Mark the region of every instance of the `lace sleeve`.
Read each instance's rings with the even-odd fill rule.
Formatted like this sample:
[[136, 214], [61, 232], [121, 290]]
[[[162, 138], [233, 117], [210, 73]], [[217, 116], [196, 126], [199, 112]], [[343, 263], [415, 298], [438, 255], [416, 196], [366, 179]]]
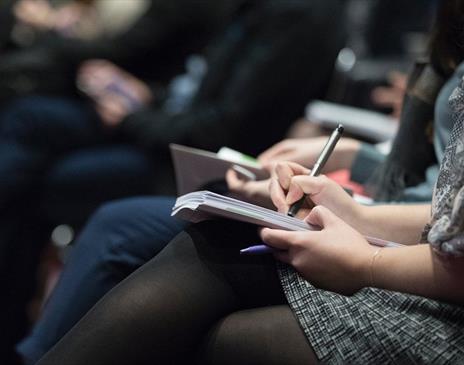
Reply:
[[449, 100], [452, 112], [452, 116], [454, 124], [447, 147], [446, 147], [435, 189], [432, 204], [432, 217], [431, 228], [428, 234], [428, 240], [433, 247], [441, 254], [453, 256], [464, 256], [464, 80], [462, 80], [460, 85], [453, 92]]
[[428, 240], [433, 247], [442, 254], [452, 256], [464, 256], [464, 187], [462, 187], [455, 196], [450, 213], [442, 216], [433, 223], [428, 234]]

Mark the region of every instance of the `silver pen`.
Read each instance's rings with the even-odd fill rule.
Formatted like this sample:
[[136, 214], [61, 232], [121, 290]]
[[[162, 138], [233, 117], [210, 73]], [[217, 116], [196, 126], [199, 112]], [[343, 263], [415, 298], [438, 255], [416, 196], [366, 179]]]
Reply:
[[[343, 125], [339, 124], [335, 130], [332, 133], [313, 167], [309, 176], [318, 176], [329, 158], [342, 134], [344, 130]], [[303, 196], [303, 197], [291, 205], [287, 214], [292, 217], [296, 216], [297, 213], [301, 207], [304, 202], [306, 195]]]

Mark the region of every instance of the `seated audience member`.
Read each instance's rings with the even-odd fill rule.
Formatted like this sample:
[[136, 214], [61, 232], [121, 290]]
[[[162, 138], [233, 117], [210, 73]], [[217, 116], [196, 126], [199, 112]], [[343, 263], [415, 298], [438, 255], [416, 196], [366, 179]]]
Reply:
[[[186, 224], [170, 216], [171, 207], [174, 203], [174, 198], [152, 198], [131, 199], [106, 205], [96, 213], [78, 239], [71, 257], [41, 319], [30, 336], [19, 346], [19, 351], [27, 363], [33, 363], [65, 334], [101, 296], [144, 263], [156, 255]], [[448, 22], [438, 22], [432, 50], [433, 68], [444, 77], [450, 78], [442, 88], [435, 104], [435, 123], [434, 148], [438, 161], [442, 160], [445, 145], [450, 133], [453, 123], [448, 103], [448, 99], [464, 75], [464, 64], [458, 67], [451, 78], [452, 69], [447, 69], [447, 65], [459, 62], [462, 56], [445, 51], [434, 42], [440, 38]], [[326, 138], [313, 144], [307, 142], [288, 144], [286, 150], [282, 144], [272, 148], [261, 156], [261, 160], [270, 164], [274, 161], [293, 160], [310, 167], [319, 153]], [[267, 182], [243, 182], [236, 177], [233, 172], [228, 172], [227, 179], [230, 190], [244, 199], [265, 206], [272, 206], [267, 191]], [[344, 158], [351, 152], [347, 147], [358, 142], [342, 139], [326, 166], [327, 171], [349, 166]], [[421, 137], [426, 142], [429, 138], [424, 132], [395, 141], [395, 146], [402, 143], [411, 144], [411, 138], [416, 145]], [[420, 83], [411, 84], [406, 104], [416, 104], [420, 101], [410, 96], [420, 94]], [[408, 123], [401, 123], [402, 135], [409, 128]], [[411, 173], [407, 164], [402, 170], [409, 177]], [[387, 168], [384, 178], [388, 180], [388, 174], [395, 169]], [[404, 196], [396, 185], [395, 196]], [[395, 159], [388, 159], [384, 164], [388, 166]], [[443, 54], [437, 53], [437, 46]], [[348, 162], [354, 157], [347, 157]]]
[[0, 5], [0, 54], [3, 53], [6, 48], [8, 48], [10, 40], [10, 34], [15, 22], [11, 11], [13, 4], [13, 0], [5, 0]]
[[[122, 107], [124, 112], [108, 119], [103, 111], [106, 98], [96, 100], [96, 111], [102, 113], [93, 119], [83, 118], [75, 122], [74, 109], [65, 110], [57, 117], [53, 108], [70, 102], [61, 100], [49, 101], [39, 100], [38, 106], [33, 103], [36, 99], [20, 101], [9, 109], [0, 123], [0, 155], [4, 162], [0, 163], [0, 172], [5, 178], [0, 181], [0, 201], [3, 206], [28, 207], [39, 198], [44, 178], [58, 160], [93, 146], [105, 146], [115, 141], [128, 143], [144, 149], [153, 160], [159, 189], [166, 185], [169, 161], [167, 144], [174, 142], [210, 149], [225, 145], [251, 153], [256, 153], [278, 140], [286, 128], [287, 122], [295, 118], [309, 99], [322, 95], [331, 74], [334, 61], [343, 39], [342, 18], [342, 6], [339, 0], [320, 2], [274, 0], [270, 1], [248, 1], [211, 46], [207, 58], [208, 70], [201, 82], [198, 90], [183, 110], [171, 110], [166, 104], [147, 106], [133, 113], [129, 112], [126, 101], [119, 92], [112, 93], [112, 103]], [[23, 242], [17, 239], [12, 228], [23, 227], [22, 212], [10, 211], [7, 219], [16, 223], [3, 227], [6, 218], [0, 223], [1, 245], [6, 248], [2, 253], [0, 267], [7, 272], [3, 276], [7, 281], [5, 290], [10, 298], [3, 313], [6, 328], [16, 327], [18, 315], [23, 314], [26, 296], [17, 302], [19, 282], [27, 283], [27, 292], [30, 293], [30, 279], [40, 246], [34, 238]], [[111, 66], [125, 82], [141, 84], [115, 66]], [[110, 130], [95, 124], [94, 120], [110, 122], [114, 127]], [[18, 275], [14, 282], [11, 278], [12, 266]], [[92, 193], [90, 189], [82, 193], [82, 199]], [[19, 271], [24, 262], [28, 262], [27, 270]], [[89, 173], [85, 178], [98, 184]], [[19, 262], [18, 250], [23, 254]], [[328, 23], [332, 31], [327, 33]], [[26, 252], [29, 260], [23, 259]], [[74, 170], [73, 177], [78, 178]]]
[[[0, 362], [9, 362], [8, 357], [13, 349], [13, 343], [24, 335], [28, 326], [25, 304], [33, 292], [33, 282], [41, 249], [49, 237], [53, 224], [67, 222], [80, 225], [92, 209], [104, 201], [124, 196], [151, 192], [153, 175], [148, 157], [137, 149], [121, 142], [109, 147], [95, 112], [89, 104], [75, 99], [55, 99], [36, 96], [7, 104], [0, 116], [0, 160], [1, 170], [7, 175], [2, 175], [0, 199], [0, 269], [5, 296], [11, 298], [3, 303], [0, 327], [8, 329], [0, 348]], [[172, 8], [173, 2], [166, 7], [163, 2], [153, 1], [145, 14], [126, 31], [111, 39], [87, 40], [67, 39], [63, 43], [59, 35], [53, 34], [39, 46], [55, 56], [60, 51], [60, 62], [68, 67], [74, 62], [92, 56], [105, 56], [137, 71], [138, 75], [157, 77], [160, 84], [164, 83], [164, 77], [171, 77], [180, 71], [184, 56], [192, 52], [200, 52], [207, 43], [230, 17], [235, 10], [235, 1], [216, 2], [212, 1], [191, 2], [182, 8], [189, 16]], [[57, 74], [64, 76], [56, 70], [52, 73], [43, 72], [47, 82]], [[6, 60], [10, 54], [9, 49], [2, 56], [2, 62]], [[8, 81], [2, 77], [2, 86], [9, 88]], [[95, 173], [93, 177], [86, 176], [89, 169]], [[20, 72], [22, 80], [28, 76]], [[64, 195], [66, 202], [59, 202]]]
[[[284, 162], [277, 165], [270, 188], [272, 200], [280, 212], [286, 212], [291, 204], [307, 194], [299, 216], [309, 223], [321, 227], [320, 231], [292, 232], [266, 228], [257, 233], [255, 226], [226, 221], [210, 221], [194, 225], [171, 241], [159, 254], [113, 289], [101, 300], [39, 361], [38, 365], [67, 364], [152, 364], [192, 363], [205, 364], [289, 364], [342, 363], [365, 364], [391, 363], [411, 364], [416, 363], [457, 364], [464, 361], [464, 281], [464, 259], [462, 201], [464, 185], [464, 145], [463, 110], [464, 90], [461, 83], [450, 97], [454, 125], [441, 165], [432, 205], [408, 205], [362, 206], [355, 202], [340, 186], [323, 176], [311, 177], [308, 170], [297, 164]], [[243, 257], [238, 251], [260, 239], [276, 250], [272, 255]], [[365, 236], [372, 236], [404, 244], [395, 248], [379, 248], [368, 243]]]
[[[13, 11], [18, 25], [30, 28], [33, 32], [38, 33], [54, 32], [69, 39], [74, 39], [93, 40], [98, 37], [105, 37], [113, 35], [123, 31], [130, 27], [132, 22], [136, 21], [137, 17], [145, 12], [149, 7], [149, 2], [145, 0], [134, 0], [130, 2], [118, 3], [99, 0], [71, 0], [57, 4], [53, 4], [46, 0], [17, 0]], [[108, 24], [109, 18], [113, 18], [111, 24]]]
[[[99, 58], [112, 61], [140, 78], [153, 81], [153, 87], [166, 86], [171, 79], [182, 71], [185, 59], [189, 54], [201, 51], [230, 18], [243, 0], [227, 0], [222, 2], [177, 0], [168, 2], [155, 0], [141, 4], [141, 0], [133, 2], [110, 2], [103, 0], [106, 7], [133, 8], [137, 2], [142, 9], [136, 14], [132, 14], [131, 22], [117, 30], [113, 29], [99, 32], [93, 36], [79, 36], [78, 31], [67, 25], [65, 31], [58, 25], [49, 25], [39, 31], [35, 41], [22, 44], [11, 35], [10, 46], [3, 54], [0, 63], [0, 73], [3, 80], [0, 90], [0, 101], [10, 100], [13, 96], [30, 94], [75, 95], [74, 78], [79, 65], [85, 60]], [[83, 29], [85, 33], [93, 32], [86, 29], [95, 27], [88, 23], [103, 28], [104, 18], [95, 16], [91, 23], [86, 13], [97, 13], [100, 1], [73, 1], [54, 11], [46, 0], [22, 0], [17, 2], [16, 11], [17, 24], [33, 24], [33, 30], [38, 28], [30, 18], [44, 21], [40, 15], [63, 11], [77, 13], [73, 17], [49, 16], [59, 23], [65, 18], [73, 18], [75, 23], [82, 19], [84, 24], [73, 28]], [[126, 19], [132, 11], [128, 8], [125, 12]], [[117, 23], [116, 18], [111, 24]], [[19, 32], [12, 32], [13, 36]]]

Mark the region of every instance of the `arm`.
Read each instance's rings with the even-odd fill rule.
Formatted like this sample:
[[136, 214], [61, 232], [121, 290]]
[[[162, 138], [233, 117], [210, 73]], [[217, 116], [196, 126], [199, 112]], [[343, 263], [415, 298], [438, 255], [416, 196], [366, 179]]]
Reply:
[[415, 244], [420, 241], [421, 234], [426, 224], [430, 222], [431, 213], [430, 212], [431, 208], [429, 204], [421, 205], [392, 205], [370, 206], [360, 206], [358, 218], [360, 223], [357, 228], [365, 235], [372, 236], [393, 241], [404, 244]]
[[265, 243], [281, 250], [275, 254], [276, 258], [291, 265], [307, 280], [317, 287], [348, 295], [352, 294], [365, 287], [373, 287], [412, 294], [464, 305], [464, 258], [454, 258], [446, 259], [434, 253], [429, 244], [415, 245], [398, 248], [380, 248], [370, 245], [360, 233], [347, 224], [325, 207], [319, 206], [311, 211], [307, 218], [308, 222], [322, 227], [321, 231], [290, 232], [265, 228], [260, 234]]
[[[327, 136], [322, 137], [287, 139], [280, 142], [268, 149], [258, 156], [259, 163], [270, 170], [275, 163], [283, 161], [290, 161], [295, 162], [307, 167], [311, 167], [315, 162], [324, 146], [327, 142]], [[361, 142], [350, 138], [343, 138], [336, 146], [330, 158], [327, 162], [323, 171], [326, 173], [341, 169], [350, 169], [361, 147]]]
[[[307, 27], [315, 20], [313, 5], [300, 4], [296, 9], [292, 3], [280, 2], [257, 14], [253, 13], [253, 27], [243, 24], [246, 37], [236, 40], [233, 32], [229, 31], [224, 33], [208, 55], [209, 68], [193, 103], [187, 112], [170, 118], [164, 117], [157, 111], [144, 111], [127, 119], [122, 126], [124, 133], [136, 142], [148, 148], [159, 146], [165, 146], [170, 142], [190, 145], [213, 150], [225, 145], [250, 153], [257, 153], [284, 134], [288, 121], [296, 117], [301, 111], [307, 100], [319, 92], [332, 69], [332, 65], [328, 60], [335, 56], [337, 48], [334, 43], [315, 36], [314, 32], [326, 32], [327, 24]], [[314, 57], [313, 49], [321, 49], [321, 55]], [[300, 47], [303, 42], [306, 46]]]
[[[148, 77], [152, 79], [167, 81], [161, 77], [172, 76], [172, 67], [177, 73], [182, 69], [184, 58], [189, 54], [201, 50], [214, 35], [215, 30], [221, 27], [221, 22], [228, 18], [231, 11], [230, 7], [219, 2], [209, 1], [178, 1], [174, 2], [160, 1], [150, 1], [149, 9], [126, 31], [112, 36], [102, 36], [92, 40], [67, 39], [55, 34], [50, 34], [47, 45], [62, 61], [76, 65], [88, 59], [100, 58], [109, 60], [126, 68], [129, 67], [131, 72], [136, 73], [138, 77]], [[143, 64], [148, 61], [152, 64], [149, 74], [144, 74]]]
[[284, 162], [276, 164], [274, 172], [275, 177], [271, 182], [270, 190], [272, 201], [279, 211], [286, 213], [291, 205], [306, 194], [306, 201], [298, 216], [303, 219], [308, 215], [312, 206], [319, 205], [327, 207], [335, 214], [364, 235], [372, 236], [405, 244], [415, 243], [419, 241], [423, 228], [430, 220], [430, 205], [400, 205], [364, 206], [355, 201], [336, 183], [323, 175], [316, 177], [309, 177], [309, 171], [296, 163]]
[[429, 216], [430, 206], [391, 206], [363, 207], [355, 203], [337, 184], [322, 176], [317, 177], [301, 176], [308, 171], [297, 164], [288, 163], [277, 164], [271, 188], [271, 198], [281, 212], [288, 210], [288, 206], [306, 193], [316, 206], [311, 210], [306, 205], [305, 219], [308, 223], [321, 227], [321, 231], [305, 231], [293, 232], [264, 228], [261, 233], [261, 237], [265, 243], [280, 250], [275, 253], [276, 258], [294, 267], [301, 275], [315, 286], [345, 294], [351, 294], [362, 288], [370, 286], [464, 304], [464, 258], [455, 258], [445, 259], [434, 252], [428, 244], [415, 244], [399, 248], [379, 248], [369, 244], [362, 234], [370, 234], [389, 239], [395, 238], [399, 241], [411, 242]]
[[434, 299], [444, 300], [464, 305], [464, 258], [451, 258], [447, 259], [439, 255], [433, 251], [430, 245], [426, 244], [422, 244], [398, 249], [383, 249], [374, 262], [373, 266], [368, 269], [365, 267], [364, 271], [370, 271], [369, 276], [372, 276], [374, 286], [380, 288], [396, 291], [405, 292]]

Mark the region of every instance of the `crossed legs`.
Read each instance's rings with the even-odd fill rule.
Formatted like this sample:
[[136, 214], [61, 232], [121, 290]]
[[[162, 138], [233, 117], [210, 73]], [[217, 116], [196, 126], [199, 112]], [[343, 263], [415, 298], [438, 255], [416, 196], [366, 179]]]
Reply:
[[227, 222], [207, 222], [193, 227], [178, 236], [157, 256], [130, 276], [105, 296], [38, 364], [46, 364], [165, 364], [192, 363], [196, 357], [199, 363], [225, 364], [229, 363], [304, 364], [315, 363], [315, 356], [297, 322], [286, 303], [271, 257], [241, 257], [237, 250], [256, 239], [255, 227]]

